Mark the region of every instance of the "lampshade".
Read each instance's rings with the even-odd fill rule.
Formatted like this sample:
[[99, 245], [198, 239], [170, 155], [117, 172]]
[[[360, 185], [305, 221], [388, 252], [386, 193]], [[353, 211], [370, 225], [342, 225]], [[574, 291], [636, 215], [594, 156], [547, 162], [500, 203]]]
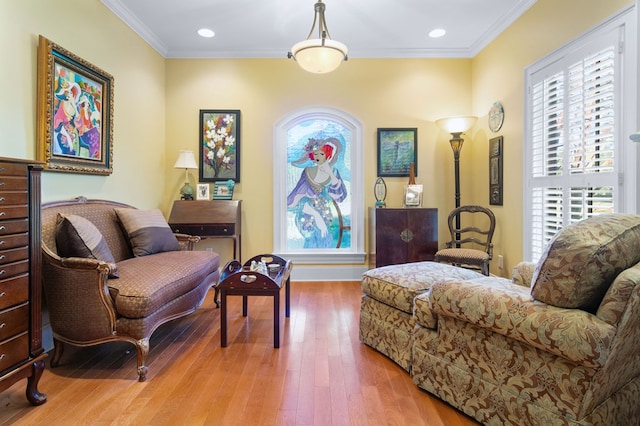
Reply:
[[452, 117], [436, 120], [436, 124], [442, 129], [452, 134], [458, 133], [462, 133], [468, 130], [476, 123], [477, 117], [471, 116], [462, 116], [458, 117]]
[[185, 150], [181, 150], [178, 158], [173, 168], [182, 169], [197, 169], [198, 166], [195, 160], [193, 151]]
[[[306, 71], [319, 74], [331, 72], [338, 68], [342, 62], [347, 60], [347, 55], [348, 49], [343, 43], [332, 40], [327, 28], [324, 14], [325, 8], [325, 4], [320, 0], [314, 4], [315, 15], [311, 30], [306, 40], [294, 44], [291, 50], [288, 54], [288, 57], [292, 58]], [[316, 22], [318, 25], [318, 38], [312, 38], [316, 26]]]
[[630, 140], [634, 142], [640, 142], [640, 131], [634, 133], [629, 136]]

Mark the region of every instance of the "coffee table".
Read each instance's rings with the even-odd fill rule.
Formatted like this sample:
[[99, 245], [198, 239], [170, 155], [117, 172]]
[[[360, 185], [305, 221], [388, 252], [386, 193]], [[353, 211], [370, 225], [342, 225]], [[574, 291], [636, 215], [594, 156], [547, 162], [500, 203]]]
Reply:
[[[221, 274], [216, 289], [219, 293], [221, 313], [220, 317], [221, 331], [221, 347], [227, 347], [227, 296], [238, 295], [243, 297], [242, 306], [244, 318], [248, 316], [248, 305], [247, 300], [248, 296], [272, 296], [274, 301], [274, 348], [279, 348], [280, 344], [279, 328], [280, 318], [280, 290], [285, 287], [285, 316], [290, 317], [290, 275], [292, 267], [291, 261], [272, 254], [262, 254], [253, 257], [242, 264], [235, 260], [228, 262]], [[252, 261], [258, 262], [263, 261], [270, 266], [279, 265], [274, 268], [269, 268], [267, 274], [249, 270]]]

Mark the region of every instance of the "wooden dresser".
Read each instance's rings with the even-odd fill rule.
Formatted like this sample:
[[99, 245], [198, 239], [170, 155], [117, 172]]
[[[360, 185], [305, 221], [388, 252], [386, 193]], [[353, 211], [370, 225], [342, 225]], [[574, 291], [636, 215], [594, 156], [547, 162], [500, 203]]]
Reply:
[[174, 232], [200, 236], [204, 238], [208, 237], [217, 238], [233, 238], [233, 258], [240, 261], [241, 257], [241, 200], [176, 200], [173, 205], [168, 222]]
[[[375, 267], [419, 261], [433, 260], [438, 248], [438, 222], [437, 209], [433, 208], [370, 208], [370, 215], [371, 228], [370, 241], [372, 245], [371, 253], [375, 255]], [[371, 268], [374, 264], [370, 264]]]
[[46, 355], [42, 347], [41, 276], [40, 178], [42, 167], [39, 163], [0, 157], [0, 391], [5, 390], [20, 379], [27, 378], [26, 397], [34, 405], [46, 403], [46, 395], [39, 392], [37, 386], [44, 369], [44, 359]]

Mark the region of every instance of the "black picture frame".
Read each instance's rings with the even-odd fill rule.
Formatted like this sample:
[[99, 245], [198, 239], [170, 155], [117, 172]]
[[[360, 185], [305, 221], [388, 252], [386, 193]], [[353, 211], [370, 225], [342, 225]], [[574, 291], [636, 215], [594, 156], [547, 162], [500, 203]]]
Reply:
[[495, 138], [490, 139], [489, 144], [489, 199], [490, 205], [503, 205], [503, 135]]
[[232, 180], [236, 183], [240, 182], [240, 156], [241, 122], [240, 110], [208, 110], [200, 110], [200, 147], [199, 178], [200, 182], [215, 182]]
[[409, 177], [410, 173], [410, 165], [414, 162], [414, 176], [417, 176], [417, 128], [377, 128], [377, 172], [379, 177]]

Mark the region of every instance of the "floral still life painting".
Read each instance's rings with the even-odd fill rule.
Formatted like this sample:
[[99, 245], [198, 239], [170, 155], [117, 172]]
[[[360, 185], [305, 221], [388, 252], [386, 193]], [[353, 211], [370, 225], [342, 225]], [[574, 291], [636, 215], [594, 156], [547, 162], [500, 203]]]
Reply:
[[240, 110], [200, 110], [200, 136], [202, 157], [200, 163], [200, 181], [205, 182], [225, 181], [230, 179], [236, 182], [240, 181], [239, 147], [240, 141]]

